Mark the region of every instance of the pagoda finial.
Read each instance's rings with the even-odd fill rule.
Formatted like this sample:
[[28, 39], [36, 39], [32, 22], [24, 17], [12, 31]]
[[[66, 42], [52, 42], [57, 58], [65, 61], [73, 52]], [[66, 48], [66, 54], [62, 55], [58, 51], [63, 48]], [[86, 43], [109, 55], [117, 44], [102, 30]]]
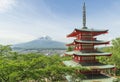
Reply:
[[83, 8], [83, 29], [87, 29], [86, 24], [86, 8], [85, 3], [84, 1]]

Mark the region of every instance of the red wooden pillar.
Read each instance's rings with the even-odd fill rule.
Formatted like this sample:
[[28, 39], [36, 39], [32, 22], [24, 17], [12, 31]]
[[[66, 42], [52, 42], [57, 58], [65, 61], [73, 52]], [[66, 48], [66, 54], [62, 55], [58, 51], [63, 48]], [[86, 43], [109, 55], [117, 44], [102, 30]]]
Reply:
[[82, 56], [80, 56], [80, 62], [82, 62]]
[[96, 59], [94, 55], [94, 61], [95, 63], [95, 59]]

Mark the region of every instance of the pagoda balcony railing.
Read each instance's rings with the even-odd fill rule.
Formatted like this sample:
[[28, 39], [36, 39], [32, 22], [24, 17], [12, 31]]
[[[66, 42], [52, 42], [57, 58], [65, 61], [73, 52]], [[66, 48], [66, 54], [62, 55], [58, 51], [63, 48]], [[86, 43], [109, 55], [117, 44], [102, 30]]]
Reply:
[[99, 52], [101, 51], [93, 50], [73, 50], [75, 51], [79, 51], [83, 53], [90, 53]]
[[98, 40], [95, 38], [78, 38], [75, 40], [82, 40], [93, 41]]
[[97, 49], [91, 48], [81, 48], [83, 49], [79, 48], [81, 49], [77, 48], [78, 49], [74, 48], [75, 51], [95, 51], [93, 52], [97, 51]]
[[73, 58], [72, 60], [78, 63], [85, 62], [99, 62], [99, 60], [98, 59], [92, 60], [81, 60], [75, 59]]
[[92, 71], [82, 71], [79, 73], [86, 74], [100, 74], [100, 71], [96, 71], [98, 70], [94, 71], [96, 70]]

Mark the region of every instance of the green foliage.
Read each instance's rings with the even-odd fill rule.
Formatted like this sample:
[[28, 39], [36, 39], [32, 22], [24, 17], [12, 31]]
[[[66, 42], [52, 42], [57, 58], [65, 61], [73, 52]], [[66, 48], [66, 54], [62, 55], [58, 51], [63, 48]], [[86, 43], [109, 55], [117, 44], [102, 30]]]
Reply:
[[46, 79], [52, 81], [52, 82], [55, 81], [60, 81], [65, 79], [65, 77], [64, 76], [68, 74], [72, 75], [72, 74], [76, 75], [75, 72], [77, 70], [79, 70], [84, 69], [80, 67], [76, 68], [63, 66], [65, 65], [61, 62], [64, 60], [71, 59], [68, 57], [67, 59], [66, 57], [64, 58], [57, 55], [50, 56], [46, 56], [42, 54], [36, 53], [23, 54], [19, 54], [15, 52], [12, 51], [10, 47], [11, 46], [4, 46], [0, 45], [1, 52], [0, 53], [0, 82], [21, 82], [19, 81], [25, 82], [29, 80], [39, 81], [40, 82], [45, 82]]
[[71, 46], [70, 45], [67, 49], [67, 51], [73, 51], [73, 47]]
[[120, 62], [119, 64], [120, 60], [120, 38], [115, 38], [117, 39], [112, 40], [112, 46], [110, 47], [103, 48], [102, 50], [106, 52], [111, 52], [112, 54], [112, 56], [108, 57], [110, 56], [104, 57], [99, 57], [100, 61], [107, 64], [112, 64], [116, 66], [117, 70], [116, 74], [117, 72], [117, 75], [120, 75]]
[[10, 54], [12, 50], [10, 46], [11, 45], [8, 45], [4, 46], [0, 45], [0, 56], [6, 56], [10, 55]]

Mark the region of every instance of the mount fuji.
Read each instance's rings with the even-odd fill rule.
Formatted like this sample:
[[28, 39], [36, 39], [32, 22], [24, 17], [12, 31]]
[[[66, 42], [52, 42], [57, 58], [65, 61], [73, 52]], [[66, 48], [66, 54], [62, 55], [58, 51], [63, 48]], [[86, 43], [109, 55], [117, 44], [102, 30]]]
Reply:
[[15, 48], [20, 49], [65, 49], [66, 47], [65, 48], [65, 43], [53, 40], [52, 39], [52, 38], [48, 36], [43, 36], [45, 37], [41, 37], [37, 39], [27, 42], [13, 45], [14, 50]]

